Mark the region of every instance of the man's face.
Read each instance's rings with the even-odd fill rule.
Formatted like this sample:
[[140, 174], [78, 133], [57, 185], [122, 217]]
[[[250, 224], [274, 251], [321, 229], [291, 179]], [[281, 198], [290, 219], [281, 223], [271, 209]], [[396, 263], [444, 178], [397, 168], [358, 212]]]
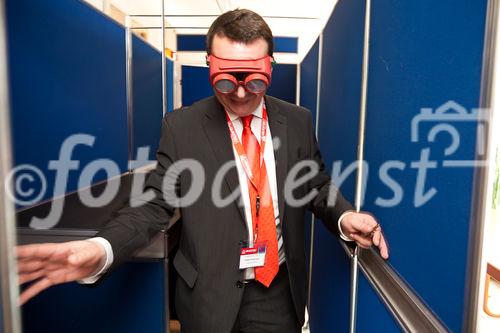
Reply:
[[[228, 39], [227, 37], [215, 35], [213, 39], [211, 48], [212, 54], [219, 58], [232, 59], [239, 59], [244, 60], [261, 58], [267, 55], [268, 49], [267, 43], [262, 37], [250, 43], [246, 44]], [[254, 94], [246, 91], [244, 87], [240, 85], [233, 93], [225, 94], [219, 93], [214, 89], [215, 96], [224, 107], [226, 110], [230, 111], [239, 116], [245, 116], [251, 114], [258, 106], [265, 92]]]

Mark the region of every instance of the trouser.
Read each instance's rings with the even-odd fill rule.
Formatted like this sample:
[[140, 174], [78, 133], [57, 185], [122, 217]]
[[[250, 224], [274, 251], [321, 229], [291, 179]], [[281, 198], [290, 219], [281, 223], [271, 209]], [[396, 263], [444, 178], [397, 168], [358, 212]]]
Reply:
[[289, 282], [288, 272], [286, 266], [283, 262], [277, 275], [268, 289], [260, 283], [252, 280], [244, 285], [244, 292], [242, 302], [239, 311], [232, 333], [296, 333], [301, 331], [292, 298]]

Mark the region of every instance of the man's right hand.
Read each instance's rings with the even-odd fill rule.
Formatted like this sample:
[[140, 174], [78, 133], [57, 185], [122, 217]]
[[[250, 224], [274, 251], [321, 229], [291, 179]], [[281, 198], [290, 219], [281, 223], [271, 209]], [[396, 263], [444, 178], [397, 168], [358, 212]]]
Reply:
[[99, 244], [95, 242], [87, 240], [81, 241], [73, 241], [62, 243], [55, 243], [35, 244], [16, 246], [17, 254], [19, 278], [19, 284], [35, 281], [26, 289], [20, 294], [20, 305], [22, 305], [42, 291], [54, 285], [83, 279], [88, 277], [97, 272], [106, 256], [105, 249]]

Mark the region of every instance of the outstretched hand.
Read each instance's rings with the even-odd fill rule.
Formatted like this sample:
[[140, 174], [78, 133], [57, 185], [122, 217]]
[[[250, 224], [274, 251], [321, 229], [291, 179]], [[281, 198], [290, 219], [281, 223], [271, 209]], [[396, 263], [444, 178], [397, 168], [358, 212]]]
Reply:
[[389, 255], [389, 250], [380, 226], [373, 216], [367, 213], [359, 213], [353, 212], [343, 217], [341, 224], [342, 232], [357, 243], [361, 248], [368, 248], [374, 245], [378, 247], [381, 255], [384, 259], [388, 259]]
[[72, 241], [64, 243], [55, 243], [35, 244], [16, 246], [17, 253], [19, 280], [19, 284], [22, 284], [34, 281], [30, 286], [21, 293], [20, 300], [20, 305], [22, 305], [42, 291], [54, 285], [83, 279], [88, 277], [98, 270], [105, 255], [105, 251], [102, 246], [92, 241], [86, 240], [81, 241]]

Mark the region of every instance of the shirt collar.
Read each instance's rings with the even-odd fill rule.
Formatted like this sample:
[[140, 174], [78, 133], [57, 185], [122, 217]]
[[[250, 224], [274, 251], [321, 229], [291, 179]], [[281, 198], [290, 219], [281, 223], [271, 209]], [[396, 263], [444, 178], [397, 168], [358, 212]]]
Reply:
[[[255, 117], [262, 118], [262, 114], [263, 104], [264, 98], [262, 98], [259, 104], [255, 110], [252, 113]], [[233, 122], [237, 119], [241, 117], [235, 114], [230, 111], [226, 110], [226, 112], [228, 115], [231, 122]]]

